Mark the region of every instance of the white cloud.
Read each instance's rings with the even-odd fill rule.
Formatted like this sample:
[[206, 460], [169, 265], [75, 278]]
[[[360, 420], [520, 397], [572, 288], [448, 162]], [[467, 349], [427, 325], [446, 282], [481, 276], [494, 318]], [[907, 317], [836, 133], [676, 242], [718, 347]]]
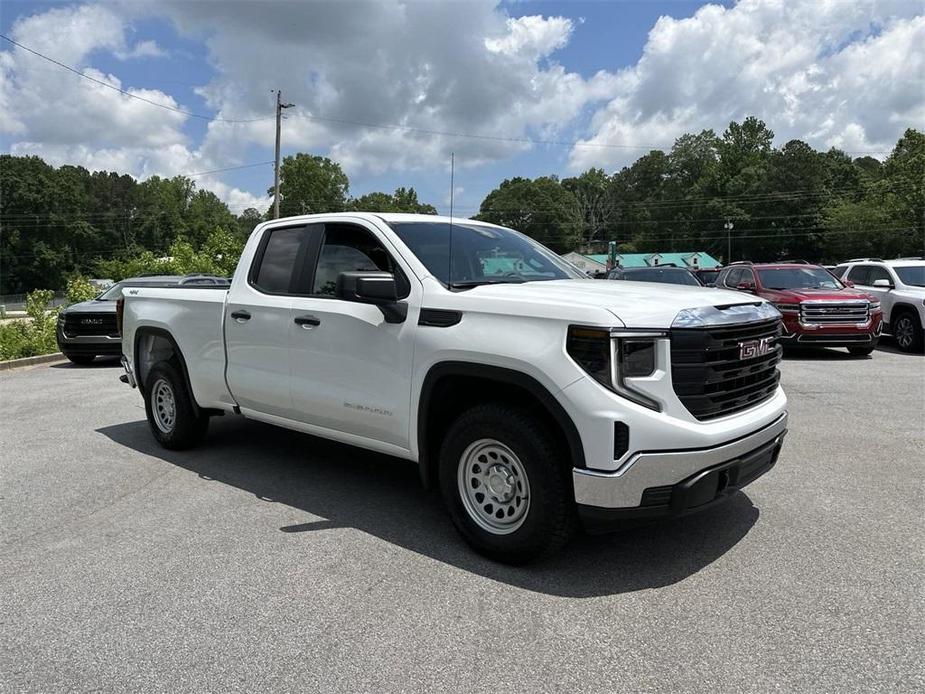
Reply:
[[144, 40], [137, 43], [129, 50], [119, 50], [115, 51], [115, 55], [121, 60], [126, 60], [135, 58], [154, 57], [164, 57], [168, 54], [164, 49], [159, 46], [156, 41], [150, 40]]
[[[18, 47], [0, 53], [0, 131], [10, 142], [9, 149], [12, 154], [35, 154], [55, 165], [68, 164], [81, 165], [92, 170], [100, 169], [127, 172], [140, 179], [153, 175], [168, 176], [209, 170], [240, 163], [240, 153], [216, 149], [192, 149], [183, 130], [188, 116], [158, 108], [67, 72]], [[88, 5], [75, 7], [57, 8], [16, 20], [11, 29], [14, 40], [81, 70], [84, 74], [145, 99], [181, 110], [185, 107], [163, 91], [135, 88], [89, 65], [93, 53], [106, 50], [120, 60], [165, 56], [165, 51], [154, 41], [142, 40], [129, 47], [126, 39], [131, 25], [111, 7]], [[235, 207], [250, 206], [267, 207], [263, 198], [227, 185], [214, 177], [202, 177], [196, 183], [214, 191]], [[211, 126], [232, 126], [212, 122]]]
[[527, 55], [535, 58], [544, 57], [567, 45], [574, 27], [573, 22], [569, 19], [562, 17], [523, 16], [518, 18], [509, 18], [506, 22], [508, 33], [500, 37], [486, 38], [484, 43], [490, 52], [510, 55]]
[[[778, 143], [799, 137], [818, 147], [836, 146], [859, 151], [888, 151], [906, 127], [921, 127], [925, 120], [925, 22], [920, 4], [904, 2], [786, 2], [782, 0], [744, 0], [731, 8], [707, 4], [692, 17], [678, 20], [662, 16], [651, 31], [640, 62], [616, 74], [614, 98], [592, 118], [593, 135], [583, 142], [592, 145], [612, 144], [668, 146], [681, 134], [707, 128], [722, 130], [729, 121], [751, 115], [762, 117], [777, 134]], [[639, 149], [575, 147], [569, 163], [576, 170], [598, 165], [614, 167], [630, 162], [643, 152]]]
[[[512, 19], [491, 0], [460, 3], [368, 3], [359, 11], [355, 2], [276, 3], [270, 13], [262, 3], [158, 3], [152, 11], [167, 11], [179, 29], [191, 37], [205, 37], [211, 63], [220, 74], [200, 91], [213, 108], [236, 118], [272, 113], [270, 89], [281, 87], [285, 99], [296, 104], [283, 128], [287, 146], [330, 153], [350, 174], [428, 168], [443, 164], [454, 150], [461, 168], [504, 159], [530, 146], [523, 143], [495, 140], [490, 137], [522, 138], [533, 133], [557, 133], [570, 124], [588, 104], [610, 97], [607, 72], [587, 79], [550, 61], [555, 51], [566, 45], [576, 25], [567, 18], [534, 16]], [[272, 127], [238, 128], [234, 142], [272, 146]], [[226, 130], [210, 129], [207, 147], [223, 148], [231, 136]], [[391, 128], [361, 128], [355, 122], [413, 127], [430, 133]], [[463, 139], [432, 132], [485, 134], [486, 139]]]

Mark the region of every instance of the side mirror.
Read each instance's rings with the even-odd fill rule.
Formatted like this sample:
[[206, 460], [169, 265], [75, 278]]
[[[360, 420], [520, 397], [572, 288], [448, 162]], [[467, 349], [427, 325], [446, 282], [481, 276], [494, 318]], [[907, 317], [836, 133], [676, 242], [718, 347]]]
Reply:
[[755, 292], [755, 285], [750, 282], [741, 282], [736, 286], [737, 290], [751, 292]]
[[875, 279], [871, 286], [879, 288], [883, 288], [890, 289], [894, 288], [893, 284], [889, 279]]
[[398, 283], [393, 273], [383, 272], [343, 272], [338, 275], [335, 292], [336, 296], [344, 300], [376, 305], [380, 308], [387, 323], [400, 323], [404, 321], [407, 315], [407, 304], [399, 303]]
[[855, 285], [853, 281], [849, 280], [842, 280], [843, 284], [850, 288], [854, 288]]

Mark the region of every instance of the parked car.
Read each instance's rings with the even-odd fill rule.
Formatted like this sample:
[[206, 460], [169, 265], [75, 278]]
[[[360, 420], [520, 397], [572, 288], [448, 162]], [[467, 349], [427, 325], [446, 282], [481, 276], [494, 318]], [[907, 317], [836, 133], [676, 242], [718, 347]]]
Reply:
[[156, 287], [213, 285], [228, 287], [230, 282], [226, 279], [207, 275], [195, 274], [186, 276], [159, 275], [130, 278], [113, 284], [94, 299], [68, 306], [58, 313], [56, 333], [58, 348], [70, 362], [80, 365], [86, 365], [92, 362], [96, 356], [119, 356], [121, 352], [121, 339], [116, 320], [117, 301], [127, 287]]
[[925, 258], [905, 258], [885, 261], [877, 258], [851, 260], [837, 266], [834, 271], [840, 278], [879, 299], [883, 309], [884, 331], [892, 335], [900, 349], [907, 352], [921, 351], [923, 347], [923, 327], [925, 323]]
[[[188, 448], [202, 441], [211, 415], [232, 413], [416, 461], [423, 483], [436, 486], [457, 529], [474, 548], [501, 561], [520, 563], [562, 547], [581, 520], [589, 530], [604, 530], [626, 520], [684, 515], [719, 502], [773, 468], [787, 427], [786, 398], [778, 383], [780, 313], [767, 301], [715, 290], [590, 280], [551, 251], [518, 232], [482, 222], [423, 215], [342, 213], [274, 220], [258, 225], [246, 244], [229, 290], [130, 288], [122, 309], [124, 381], [140, 388], [153, 437], [168, 449]], [[500, 259], [519, 270], [497, 275]]]
[[866, 292], [850, 288], [823, 267], [803, 263], [781, 264], [754, 264], [745, 262], [732, 264], [724, 269], [717, 280], [716, 286], [746, 292], [772, 301], [782, 314], [784, 333], [781, 339], [783, 344], [826, 347], [846, 347], [850, 353], [859, 356], [869, 355], [876, 347], [881, 330], [882, 314], [880, 302]]
[[688, 270], [684, 268], [659, 266], [661, 267], [631, 268], [616, 268], [609, 271], [606, 279], [613, 280], [621, 280], [651, 282], [702, 287], [700, 281]]
[[702, 285], [711, 287], [715, 285], [716, 280], [722, 268], [720, 267], [716, 267], [714, 268], [700, 268], [692, 271], [695, 277], [699, 280]]

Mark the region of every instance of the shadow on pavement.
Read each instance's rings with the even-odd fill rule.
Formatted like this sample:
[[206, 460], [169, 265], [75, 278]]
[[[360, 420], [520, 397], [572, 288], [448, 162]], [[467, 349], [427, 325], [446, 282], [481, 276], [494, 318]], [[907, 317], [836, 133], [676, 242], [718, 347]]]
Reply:
[[738, 493], [726, 503], [682, 520], [664, 522], [602, 536], [578, 536], [565, 550], [550, 559], [524, 567], [508, 567], [478, 556], [461, 540], [443, 510], [437, 495], [423, 490], [413, 463], [236, 417], [214, 418], [206, 442], [196, 450], [180, 452], [164, 450], [153, 440], [145, 420], [105, 427], [97, 430], [116, 443], [197, 473], [200, 477], [236, 487], [268, 503], [281, 503], [325, 519], [287, 526], [278, 529], [309, 541], [312, 532], [341, 527], [355, 528], [399, 546], [493, 580], [540, 593], [572, 597], [593, 597], [667, 586], [691, 576], [726, 553], [744, 537], [759, 518], [759, 511], [744, 493]]
[[784, 352], [784, 361], [862, 361], [871, 359], [872, 355], [860, 356], [856, 356], [849, 353], [846, 349], [832, 348], [808, 347], [787, 347]]
[[107, 357], [97, 357], [94, 361], [89, 364], [83, 365], [78, 365], [68, 361], [52, 364], [48, 368], [61, 369], [89, 369], [104, 368], [121, 367], [120, 357], [117, 356], [113, 357], [105, 356]]
[[919, 358], [925, 357], [925, 351], [913, 352], [906, 352], [901, 350], [897, 347], [895, 342], [892, 338], [884, 337], [878, 342], [877, 351], [881, 351], [906, 357]]

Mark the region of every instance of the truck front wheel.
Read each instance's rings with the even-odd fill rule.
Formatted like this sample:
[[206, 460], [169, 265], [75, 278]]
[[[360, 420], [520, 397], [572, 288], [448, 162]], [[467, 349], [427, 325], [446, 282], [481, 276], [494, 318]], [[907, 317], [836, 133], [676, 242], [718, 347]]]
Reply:
[[208, 416], [197, 412], [183, 378], [176, 368], [168, 362], [160, 362], [153, 367], [148, 376], [145, 389], [145, 405], [147, 417], [153, 435], [164, 448], [178, 450], [190, 448], [202, 441], [208, 427]]
[[455, 526], [470, 545], [481, 553], [504, 563], [521, 564], [552, 553], [566, 544], [577, 526], [569, 466], [562, 454], [557, 441], [550, 435], [548, 425], [520, 408], [499, 404], [485, 404], [466, 411], [451, 425], [444, 439], [439, 458], [439, 479], [442, 497]]

